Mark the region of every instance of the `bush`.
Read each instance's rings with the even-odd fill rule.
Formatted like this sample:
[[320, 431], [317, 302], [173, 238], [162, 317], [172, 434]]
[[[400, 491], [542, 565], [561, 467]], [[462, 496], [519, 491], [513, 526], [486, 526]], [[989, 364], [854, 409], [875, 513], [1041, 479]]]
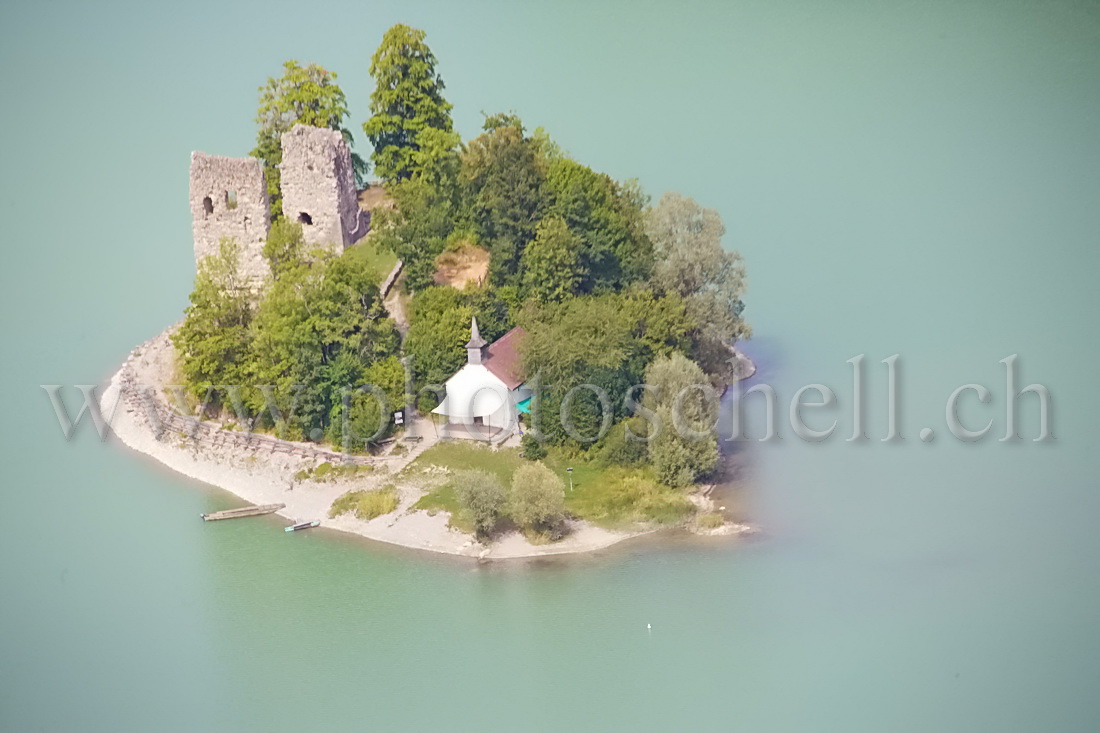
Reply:
[[507, 497], [498, 479], [488, 471], [474, 470], [457, 472], [451, 482], [457, 501], [464, 511], [468, 513], [473, 522], [476, 535], [483, 539], [489, 537], [504, 512], [507, 502]]
[[[714, 468], [718, 460], [717, 438], [713, 428], [718, 415], [718, 399], [700, 367], [680, 354], [673, 354], [668, 357], [660, 357], [650, 364], [645, 373], [646, 382], [655, 389], [646, 392], [642, 402], [660, 418], [662, 430], [648, 442], [649, 457], [658, 479], [672, 487], [687, 486]], [[700, 435], [681, 434], [679, 428], [685, 428]], [[686, 394], [686, 399], [678, 397]]]
[[352, 511], [358, 519], [367, 521], [396, 510], [399, 502], [396, 487], [392, 484], [388, 484], [380, 489], [372, 491], [359, 490], [346, 493], [333, 502], [329, 512], [329, 517], [335, 517]]
[[725, 521], [723, 515], [718, 512], [709, 512], [701, 515], [697, 518], [697, 525], [703, 529], [713, 530], [723, 526]]
[[509, 509], [512, 517], [518, 525], [527, 530], [537, 531], [559, 526], [564, 516], [564, 481], [541, 462], [524, 464], [513, 474], [509, 499]]
[[533, 461], [541, 460], [547, 456], [547, 450], [545, 446], [533, 432], [526, 432], [521, 439], [521, 447], [524, 458]]
[[682, 491], [662, 485], [644, 470], [614, 467], [601, 472], [599, 491], [579, 490], [571, 495], [569, 505], [572, 512], [590, 521], [612, 527], [639, 522], [678, 523], [694, 513], [694, 506]]
[[638, 418], [629, 418], [612, 427], [597, 447], [597, 460], [601, 466], [639, 466], [645, 463], [647, 450], [647, 444], [644, 440], [628, 438], [627, 433], [628, 425], [632, 433], [637, 436], [646, 434], [646, 422]]

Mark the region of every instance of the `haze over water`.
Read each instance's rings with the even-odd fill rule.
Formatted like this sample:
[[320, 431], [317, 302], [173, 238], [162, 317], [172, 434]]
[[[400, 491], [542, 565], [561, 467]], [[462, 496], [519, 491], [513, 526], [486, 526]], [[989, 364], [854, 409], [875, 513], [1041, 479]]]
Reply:
[[[1095, 278], [1100, 274], [1100, 11], [1095, 3], [727, 3], [695, 4], [441, 3], [5, 5], [0, 11], [0, 207], [5, 258], [0, 299], [4, 331], [4, 532], [0, 534], [0, 729], [15, 731], [427, 730], [1094, 731], [1100, 707], [1098, 412]], [[619, 178], [637, 177], [653, 196], [674, 189], [720, 212], [749, 269], [748, 317], [758, 337], [747, 346], [780, 396], [780, 440], [759, 445], [750, 515], [766, 534], [750, 544], [640, 543], [576, 562], [480, 566], [322, 533], [286, 536], [274, 518], [202, 526], [197, 513], [236, 504], [232, 496], [174, 475], [84, 427], [65, 443], [40, 384], [85, 384], [108, 377], [129, 350], [179, 318], [194, 276], [187, 192], [190, 151], [243, 156], [253, 147], [256, 88], [289, 57], [338, 71], [361, 153], [369, 149], [359, 126], [368, 114], [369, 58], [386, 28], [398, 21], [426, 29], [464, 138], [479, 132], [481, 111], [517, 110], [531, 129], [541, 124], [576, 159]], [[1020, 387], [1038, 381], [1053, 393], [1055, 442], [1033, 443], [1039, 425], [1034, 395], [1019, 399], [1022, 442], [1003, 442], [1006, 401], [1003, 358], [1019, 353]], [[805, 417], [818, 430], [838, 419], [836, 434], [815, 445], [797, 440], [786, 421], [788, 400], [810, 382], [832, 386], [839, 405]], [[971, 429], [994, 421], [987, 438], [967, 445], [950, 437], [943, 420], [947, 395], [968, 382], [989, 387], [990, 404], [965, 396], [962, 418]], [[865, 353], [867, 440], [851, 442], [851, 358]], [[885, 358], [898, 353], [901, 442], [886, 443]]]

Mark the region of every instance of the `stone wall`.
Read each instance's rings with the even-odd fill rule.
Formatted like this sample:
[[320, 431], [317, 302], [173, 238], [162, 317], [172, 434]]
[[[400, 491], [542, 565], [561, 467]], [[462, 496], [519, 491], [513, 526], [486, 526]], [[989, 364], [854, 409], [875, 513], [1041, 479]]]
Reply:
[[312, 245], [329, 247], [338, 253], [361, 238], [369, 231], [369, 213], [360, 211], [349, 149], [339, 131], [296, 124], [291, 130], [283, 134], [281, 140], [283, 159], [280, 169], [281, 190], [284, 214], [289, 220], [301, 222], [305, 241]]
[[235, 238], [240, 246], [240, 273], [251, 288], [260, 288], [269, 270], [262, 253], [270, 225], [270, 209], [265, 177], [259, 161], [253, 158], [232, 158], [195, 152], [191, 156], [190, 175], [190, 205], [192, 216], [196, 265], [209, 255], [218, 253], [220, 240], [225, 237]]

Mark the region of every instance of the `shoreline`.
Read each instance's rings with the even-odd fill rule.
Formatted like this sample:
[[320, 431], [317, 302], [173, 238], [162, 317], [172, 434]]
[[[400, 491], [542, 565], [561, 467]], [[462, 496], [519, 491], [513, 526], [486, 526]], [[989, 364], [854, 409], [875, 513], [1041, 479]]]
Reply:
[[[164, 358], [173, 352], [169, 337], [174, 325], [133, 350], [114, 373], [100, 399], [103, 414], [110, 419], [110, 431], [129, 449], [142, 453], [178, 473], [226, 491], [252, 504], [285, 503], [277, 515], [293, 523], [319, 519], [322, 527], [393, 545], [480, 560], [536, 558], [596, 552], [632, 538], [659, 533], [665, 528], [647, 528], [629, 532], [604, 529], [582, 521], [570, 521], [571, 532], [559, 542], [534, 546], [518, 531], [507, 532], [484, 546], [471, 536], [448, 526], [449, 516], [445, 511], [434, 514], [410, 508], [424, 492], [413, 486], [399, 486], [399, 504], [396, 511], [365, 522], [349, 514], [329, 518], [328, 510], [334, 500], [348, 491], [390, 484], [394, 475], [434, 443], [432, 439], [413, 445], [401, 459], [378, 458], [371, 462], [378, 468], [362, 479], [329, 481], [299, 480], [294, 475], [304, 468], [315, 467], [326, 452], [310, 444], [281, 443], [296, 452], [279, 452], [262, 444], [243, 447], [219, 442], [218, 435], [208, 444], [169, 428], [158, 439], [133, 394], [123, 392], [129, 379], [142, 390], [168, 383], [170, 368]], [[317, 452], [313, 457], [303, 457], [310, 451]]]

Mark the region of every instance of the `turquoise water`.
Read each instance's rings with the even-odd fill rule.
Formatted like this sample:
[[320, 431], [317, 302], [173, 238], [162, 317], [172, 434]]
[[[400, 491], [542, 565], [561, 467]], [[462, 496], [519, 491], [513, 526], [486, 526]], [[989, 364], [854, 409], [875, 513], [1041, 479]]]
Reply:
[[[5, 349], [3, 445], [5, 531], [0, 536], [0, 729], [15, 731], [413, 730], [1094, 731], [1100, 678], [1100, 562], [1094, 278], [1099, 274], [1100, 188], [1100, 11], [1094, 3], [902, 3], [544, 4], [478, 4], [187, 4], [5, 5], [0, 9], [0, 171], [5, 263], [0, 297]], [[618, 177], [637, 176], [652, 194], [675, 189], [719, 210], [750, 269], [754, 351], [785, 406], [799, 386], [820, 381], [837, 390], [838, 408], [806, 419], [815, 428], [839, 419], [837, 434], [817, 445], [799, 442], [781, 422], [782, 440], [760, 445], [750, 512], [767, 537], [744, 546], [643, 543], [572, 563], [483, 566], [396, 550], [325, 533], [288, 537], [269, 519], [204, 527], [195, 515], [234, 500], [174, 475], [84, 430], [65, 443], [39, 384], [95, 382], [109, 374], [128, 350], [180, 316], [193, 275], [187, 195], [188, 153], [245, 154], [252, 145], [256, 87], [289, 56], [338, 70], [357, 124], [367, 115], [369, 57], [386, 27], [400, 20], [428, 30], [463, 135], [476, 134], [482, 110], [512, 109], [549, 132], [577, 158]], [[1019, 353], [1022, 385], [1040, 381], [1054, 395], [1054, 443], [1003, 442], [1005, 393], [1002, 357]], [[962, 415], [973, 428], [995, 420], [987, 439], [964, 445], [946, 433], [943, 403], [954, 388], [973, 381], [992, 390], [989, 406], [967, 397]], [[868, 441], [851, 442], [850, 358], [866, 353]], [[884, 359], [899, 353], [901, 442], [885, 443]], [[1022, 434], [1038, 433], [1033, 396], [1020, 401]]]

